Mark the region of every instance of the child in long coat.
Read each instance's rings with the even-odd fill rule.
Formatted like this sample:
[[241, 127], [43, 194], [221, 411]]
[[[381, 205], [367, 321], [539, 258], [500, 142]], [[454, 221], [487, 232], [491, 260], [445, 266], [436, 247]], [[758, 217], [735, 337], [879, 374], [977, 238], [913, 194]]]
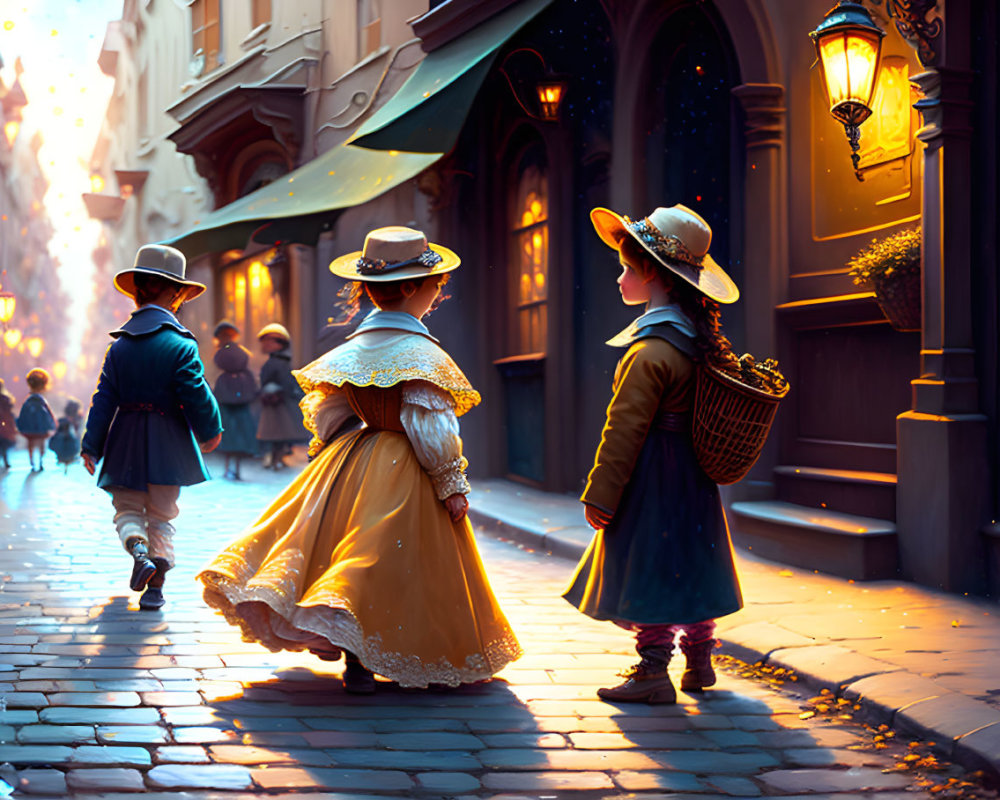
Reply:
[[16, 423], [14, 414], [15, 398], [5, 387], [3, 379], [0, 377], [0, 455], [2, 455], [3, 466], [5, 469], [10, 467], [8, 455], [9, 450], [16, 445], [17, 436]]
[[304, 394], [292, 374], [291, 359], [291, 337], [286, 328], [278, 323], [270, 323], [260, 330], [257, 335], [261, 351], [269, 356], [260, 369], [260, 394], [261, 410], [256, 436], [265, 449], [264, 466], [277, 470], [287, 467], [284, 457], [290, 450], [293, 443], [306, 440], [303, 418], [299, 403]]
[[56, 455], [58, 463], [64, 465], [64, 473], [68, 473], [68, 466], [74, 462], [80, 453], [80, 442], [73, 429], [72, 421], [69, 417], [63, 416], [58, 419], [56, 431], [49, 440], [48, 446]]
[[164, 604], [162, 589], [165, 574], [173, 565], [173, 525], [181, 486], [196, 484], [209, 479], [201, 454], [218, 446], [222, 427], [218, 407], [206, 380], [195, 337], [174, 316], [182, 304], [204, 292], [205, 285], [185, 279], [186, 261], [181, 251], [162, 245], [147, 245], [139, 249], [133, 267], [115, 274], [114, 287], [134, 300], [137, 308], [123, 326], [110, 334], [114, 341], [107, 350], [96, 391], [92, 398], [82, 443], [82, 458], [90, 475], [103, 458], [97, 484], [110, 493], [115, 512], [114, 519], [120, 540], [133, 559], [130, 589], [144, 592], [139, 603], [143, 610], [156, 610]]
[[212, 360], [220, 372], [213, 389], [222, 416], [223, 434], [218, 450], [225, 455], [225, 477], [234, 480], [240, 480], [240, 463], [242, 458], [253, 456], [257, 451], [256, 425], [250, 405], [257, 396], [257, 381], [248, 367], [250, 351], [238, 343], [239, 330], [233, 323], [223, 320], [215, 327], [214, 336], [219, 346]]
[[[328, 660], [345, 653], [344, 688], [357, 694], [375, 692], [374, 672], [408, 687], [425, 687], [432, 683], [455, 686], [488, 678], [520, 655], [520, 648], [490, 588], [466, 513], [468, 486], [457, 417], [478, 403], [480, 396], [421, 321], [439, 295], [447, 273], [459, 266], [459, 257], [410, 228], [390, 227], [370, 232], [363, 251], [336, 258], [330, 268], [338, 276], [362, 283], [377, 307], [345, 342], [295, 373], [306, 394], [302, 404], [314, 438], [310, 450], [315, 457], [296, 480], [281, 493], [259, 519], [201, 572], [206, 601], [242, 630], [245, 640], [257, 641], [272, 650], [309, 650]], [[365, 428], [343, 432], [354, 413], [364, 421]]]
[[[26, 438], [32, 471], [42, 471], [46, 442], [48, 438], [57, 427], [57, 422], [43, 394], [48, 388], [50, 381], [49, 373], [41, 368], [34, 368], [27, 373], [26, 382], [31, 392], [22, 405], [16, 423], [18, 431]], [[35, 452], [38, 452], [38, 466], [35, 466]]]
[[742, 601], [727, 524], [717, 487], [697, 465], [691, 433], [695, 364], [707, 354], [727, 346], [718, 328], [718, 304], [736, 301], [739, 289], [708, 253], [712, 230], [700, 216], [682, 205], [657, 209], [646, 219], [635, 221], [601, 207], [590, 214], [601, 240], [618, 251], [622, 272], [617, 282], [625, 305], [645, 304], [647, 310], [608, 344], [627, 349], [616, 370], [607, 419], [583, 496], [587, 521], [597, 530], [563, 597], [590, 617], [612, 621], [636, 633], [636, 648], [641, 659], [619, 686], [599, 689], [598, 696], [611, 701], [676, 702], [676, 693], [667, 671], [677, 633], [687, 662], [680, 688], [696, 692], [716, 683], [711, 661], [716, 618], [740, 610]]

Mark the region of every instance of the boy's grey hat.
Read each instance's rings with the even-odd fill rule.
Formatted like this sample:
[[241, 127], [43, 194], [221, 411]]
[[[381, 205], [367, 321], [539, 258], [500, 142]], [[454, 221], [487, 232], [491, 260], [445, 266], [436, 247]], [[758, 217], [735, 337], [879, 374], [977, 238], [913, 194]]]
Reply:
[[187, 288], [188, 292], [185, 302], [198, 296], [207, 289], [204, 284], [186, 279], [186, 259], [182, 252], [170, 246], [151, 243], [140, 248], [137, 254], [132, 268], [118, 272], [114, 277], [114, 285], [121, 292], [134, 299], [136, 292], [134, 278], [136, 274], [146, 274], [156, 276]]

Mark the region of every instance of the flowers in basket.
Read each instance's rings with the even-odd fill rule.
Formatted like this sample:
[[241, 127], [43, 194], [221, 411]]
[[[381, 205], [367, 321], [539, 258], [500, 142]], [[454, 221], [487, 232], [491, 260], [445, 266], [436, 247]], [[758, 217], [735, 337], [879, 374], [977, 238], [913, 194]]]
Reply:
[[921, 324], [921, 229], [917, 228], [898, 232], [881, 239], [875, 239], [871, 245], [861, 251], [848, 262], [849, 274], [856, 285], [873, 290], [878, 304], [894, 328], [901, 331], [919, 331]]
[[780, 370], [778, 361], [770, 358], [758, 363], [752, 354], [746, 353], [739, 357], [731, 350], [729, 340], [723, 340], [724, 348], [709, 359], [709, 365], [739, 383], [762, 392], [781, 397], [788, 391], [788, 382]]
[[862, 250], [848, 261], [849, 274], [855, 284], [862, 287], [874, 288], [883, 295], [880, 299], [890, 299], [900, 292], [906, 278], [920, 274], [921, 229], [919, 228], [900, 231], [880, 239], [873, 239], [872, 244]]

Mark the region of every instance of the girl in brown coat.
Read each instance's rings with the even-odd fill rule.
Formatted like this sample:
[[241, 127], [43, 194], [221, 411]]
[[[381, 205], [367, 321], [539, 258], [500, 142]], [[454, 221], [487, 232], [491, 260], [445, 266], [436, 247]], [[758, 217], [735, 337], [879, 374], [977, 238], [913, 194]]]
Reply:
[[590, 217], [602, 240], [617, 250], [622, 269], [618, 282], [625, 305], [645, 304], [647, 311], [608, 343], [627, 350], [618, 365], [601, 440], [583, 497], [587, 521], [597, 530], [564, 597], [590, 617], [611, 621], [636, 633], [640, 661], [618, 686], [598, 690], [599, 697], [610, 701], [676, 702], [676, 692], [666, 671], [678, 632], [688, 664], [680, 688], [694, 692], [716, 683], [710, 660], [716, 618], [741, 609], [742, 599], [734, 567], [728, 529], [717, 486], [701, 470], [695, 456], [691, 434], [695, 365], [705, 354], [725, 346], [718, 329], [718, 302], [735, 302], [739, 290], [708, 254], [711, 232], [706, 222], [692, 210], [679, 206], [657, 209], [646, 219], [635, 221], [603, 208], [593, 209]]

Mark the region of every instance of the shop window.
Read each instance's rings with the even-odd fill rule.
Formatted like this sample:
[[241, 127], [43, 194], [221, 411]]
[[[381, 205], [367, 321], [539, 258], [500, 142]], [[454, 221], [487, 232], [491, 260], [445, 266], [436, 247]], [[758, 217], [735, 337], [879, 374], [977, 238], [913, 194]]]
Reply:
[[255, 29], [264, 24], [271, 22], [272, 14], [272, 0], [251, 0], [252, 6], [251, 12], [252, 16], [252, 29]]
[[545, 355], [547, 347], [548, 240], [549, 236], [547, 179], [543, 168], [534, 163], [522, 168], [516, 185], [516, 198], [510, 223], [510, 272], [514, 280], [512, 312], [510, 323], [512, 353], [516, 355]]
[[196, 0], [191, 4], [192, 22], [192, 58], [190, 68], [192, 77], [197, 77], [223, 63], [223, 55], [220, 47], [221, 37], [221, 19], [220, 0]]
[[272, 322], [284, 322], [285, 318], [282, 299], [276, 292], [269, 269], [262, 260], [255, 258], [236, 261], [224, 268], [223, 275], [224, 299], [224, 317], [233, 321], [235, 325], [243, 331], [246, 340], [251, 340], [262, 327]]

